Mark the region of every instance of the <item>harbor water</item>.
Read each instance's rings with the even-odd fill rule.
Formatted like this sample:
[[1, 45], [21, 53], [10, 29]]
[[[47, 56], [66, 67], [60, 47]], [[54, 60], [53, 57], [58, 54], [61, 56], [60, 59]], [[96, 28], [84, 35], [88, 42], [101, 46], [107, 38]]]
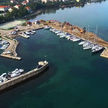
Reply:
[[[47, 60], [49, 63], [49, 69], [45, 71], [42, 75], [19, 85], [4, 92], [0, 94], [0, 108], [108, 108], [108, 101], [107, 103], [108, 97], [108, 59], [102, 58], [101, 59], [100, 54], [92, 54], [90, 50], [83, 50], [82, 46], [78, 46], [78, 42], [73, 42], [65, 39], [61, 39], [56, 35], [48, 30], [40, 29], [33, 35], [28, 39], [20, 38], [16, 38], [20, 43], [17, 49], [18, 55], [22, 57], [22, 61], [18, 61], [0, 57], [0, 74], [14, 70], [16, 68], [22, 68], [28, 71], [36, 67], [38, 61], [43, 60]], [[77, 25], [81, 27], [87, 27], [88, 31], [91, 31], [97, 34], [102, 38], [108, 41], [108, 16], [107, 12], [108, 8], [108, 0], [100, 3], [94, 3], [87, 5], [83, 7], [77, 7], [61, 9], [57, 10], [49, 11], [48, 12], [38, 16], [36, 19], [43, 19], [47, 20], [51, 19], [70, 22], [72, 24]]]

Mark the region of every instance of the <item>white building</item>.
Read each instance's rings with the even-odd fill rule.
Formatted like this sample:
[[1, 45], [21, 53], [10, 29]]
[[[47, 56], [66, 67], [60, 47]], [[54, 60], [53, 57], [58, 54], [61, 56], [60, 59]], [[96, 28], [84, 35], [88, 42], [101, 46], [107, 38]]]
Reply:
[[19, 9], [21, 5], [15, 5], [14, 8]]
[[10, 0], [11, 3], [15, 3], [15, 0]]
[[26, 5], [31, 1], [28, 0], [26, 0], [22, 2], [22, 5]]
[[14, 11], [13, 10], [13, 8], [11, 7], [7, 10], [10, 12]]

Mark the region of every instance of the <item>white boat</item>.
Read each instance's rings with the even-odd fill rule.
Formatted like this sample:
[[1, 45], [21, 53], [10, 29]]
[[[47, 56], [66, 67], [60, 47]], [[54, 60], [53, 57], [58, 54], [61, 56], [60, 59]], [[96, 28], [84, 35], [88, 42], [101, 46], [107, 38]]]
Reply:
[[60, 35], [60, 38], [64, 38], [66, 36], [64, 35]]
[[26, 31], [26, 32], [23, 33], [29, 35], [30, 35], [30, 32]]
[[87, 47], [85, 46], [90, 45], [90, 42], [86, 41], [83, 45], [83, 47]]
[[[31, 29], [30, 31], [28, 31], [32, 36], [34, 33]], [[28, 33], [27, 35], [29, 35]]]
[[3, 83], [4, 82], [2, 77], [0, 77], [0, 83]]
[[97, 45], [97, 44], [93, 46], [92, 49], [92, 50], [96, 49], [99, 45]]
[[74, 37], [73, 35], [72, 40], [74, 42], [80, 41], [80, 38]]
[[56, 30], [55, 32], [56, 34], [61, 33], [61, 31]]
[[2, 83], [8, 80], [7, 77], [7, 73], [3, 73], [0, 77], [0, 83]]
[[0, 41], [0, 44], [5, 44], [9, 43], [5, 40], [1, 40], [3, 41]]
[[86, 50], [91, 49], [91, 45], [87, 45], [87, 46], [82, 49]]
[[82, 45], [87, 41], [82, 41], [77, 45]]
[[12, 78], [20, 75], [25, 71], [22, 69], [16, 69], [13, 71], [8, 73], [8, 75]]
[[10, 44], [4, 44], [0, 49], [5, 50], [9, 45]]
[[4, 74], [0, 75], [0, 77], [6, 77], [7, 75], [7, 73], [2, 73]]
[[72, 36], [68, 34], [67, 33], [66, 38], [70, 37]]
[[62, 32], [59, 33], [57, 33], [58, 36], [63, 35], [65, 34]]
[[68, 39], [66, 40], [70, 40], [71, 37], [65, 37]]
[[24, 33], [20, 33], [19, 35], [26, 38], [29, 38], [30, 36]]
[[46, 29], [46, 30], [51, 28], [49, 26], [45, 26], [44, 29]]
[[104, 48], [100, 46], [96, 47], [96, 48], [92, 50], [92, 53], [95, 53], [100, 51]]
[[32, 30], [33, 33], [36, 33], [36, 30]]
[[51, 27], [50, 31], [55, 32], [56, 30], [57, 29], [52, 29]]

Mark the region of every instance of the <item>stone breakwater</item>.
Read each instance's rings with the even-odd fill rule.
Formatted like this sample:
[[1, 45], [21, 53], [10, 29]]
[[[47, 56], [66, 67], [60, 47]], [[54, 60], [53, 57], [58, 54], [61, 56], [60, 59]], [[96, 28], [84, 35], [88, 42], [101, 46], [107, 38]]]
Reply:
[[40, 68], [36, 68], [19, 76], [6, 81], [0, 84], [0, 91], [4, 90], [10, 87], [22, 82], [34, 76], [38, 75], [45, 70], [48, 66], [48, 62], [45, 62], [43, 66]]

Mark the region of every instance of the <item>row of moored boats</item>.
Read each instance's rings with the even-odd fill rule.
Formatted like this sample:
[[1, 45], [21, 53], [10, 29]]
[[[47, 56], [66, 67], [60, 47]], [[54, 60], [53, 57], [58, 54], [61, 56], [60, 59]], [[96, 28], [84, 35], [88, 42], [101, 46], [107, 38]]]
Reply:
[[5, 50], [9, 45], [9, 44], [10, 43], [5, 40], [1, 40], [0, 43], [0, 48], [1, 50]]
[[23, 37], [27, 38], [31, 37], [29, 36], [32, 35], [36, 33], [36, 30], [28, 30], [30, 31], [23, 32], [22, 31], [19, 35]]
[[[24, 69], [20, 69], [16, 68], [15, 70], [7, 73], [2, 73], [4, 74], [0, 75], [0, 84], [2, 84], [7, 81], [9, 80], [13, 80], [12, 79], [17, 77], [23, 74], [23, 75], [27, 73], [24, 73]], [[39, 61], [36, 69], [38, 70], [44, 68], [44, 66], [48, 65], [48, 62], [46, 61], [40, 61], [40, 63]]]
[[0, 83], [2, 83], [10, 79], [21, 75], [24, 71], [24, 69], [20, 69], [16, 68], [14, 71], [6, 73], [4, 73], [1, 75], [0, 76]]
[[95, 44], [87, 40], [85, 40], [75, 36], [76, 35], [72, 35], [66, 32], [62, 32], [62, 31], [54, 29], [55, 28], [51, 28], [46, 26], [45, 29], [49, 29], [50, 31], [55, 33], [55, 34], [61, 38], [65, 38], [74, 42], [79, 42], [79, 45], [82, 45], [84, 50], [86, 50], [91, 49], [92, 53], [95, 53], [100, 51], [104, 49], [105, 48], [97, 44]]

